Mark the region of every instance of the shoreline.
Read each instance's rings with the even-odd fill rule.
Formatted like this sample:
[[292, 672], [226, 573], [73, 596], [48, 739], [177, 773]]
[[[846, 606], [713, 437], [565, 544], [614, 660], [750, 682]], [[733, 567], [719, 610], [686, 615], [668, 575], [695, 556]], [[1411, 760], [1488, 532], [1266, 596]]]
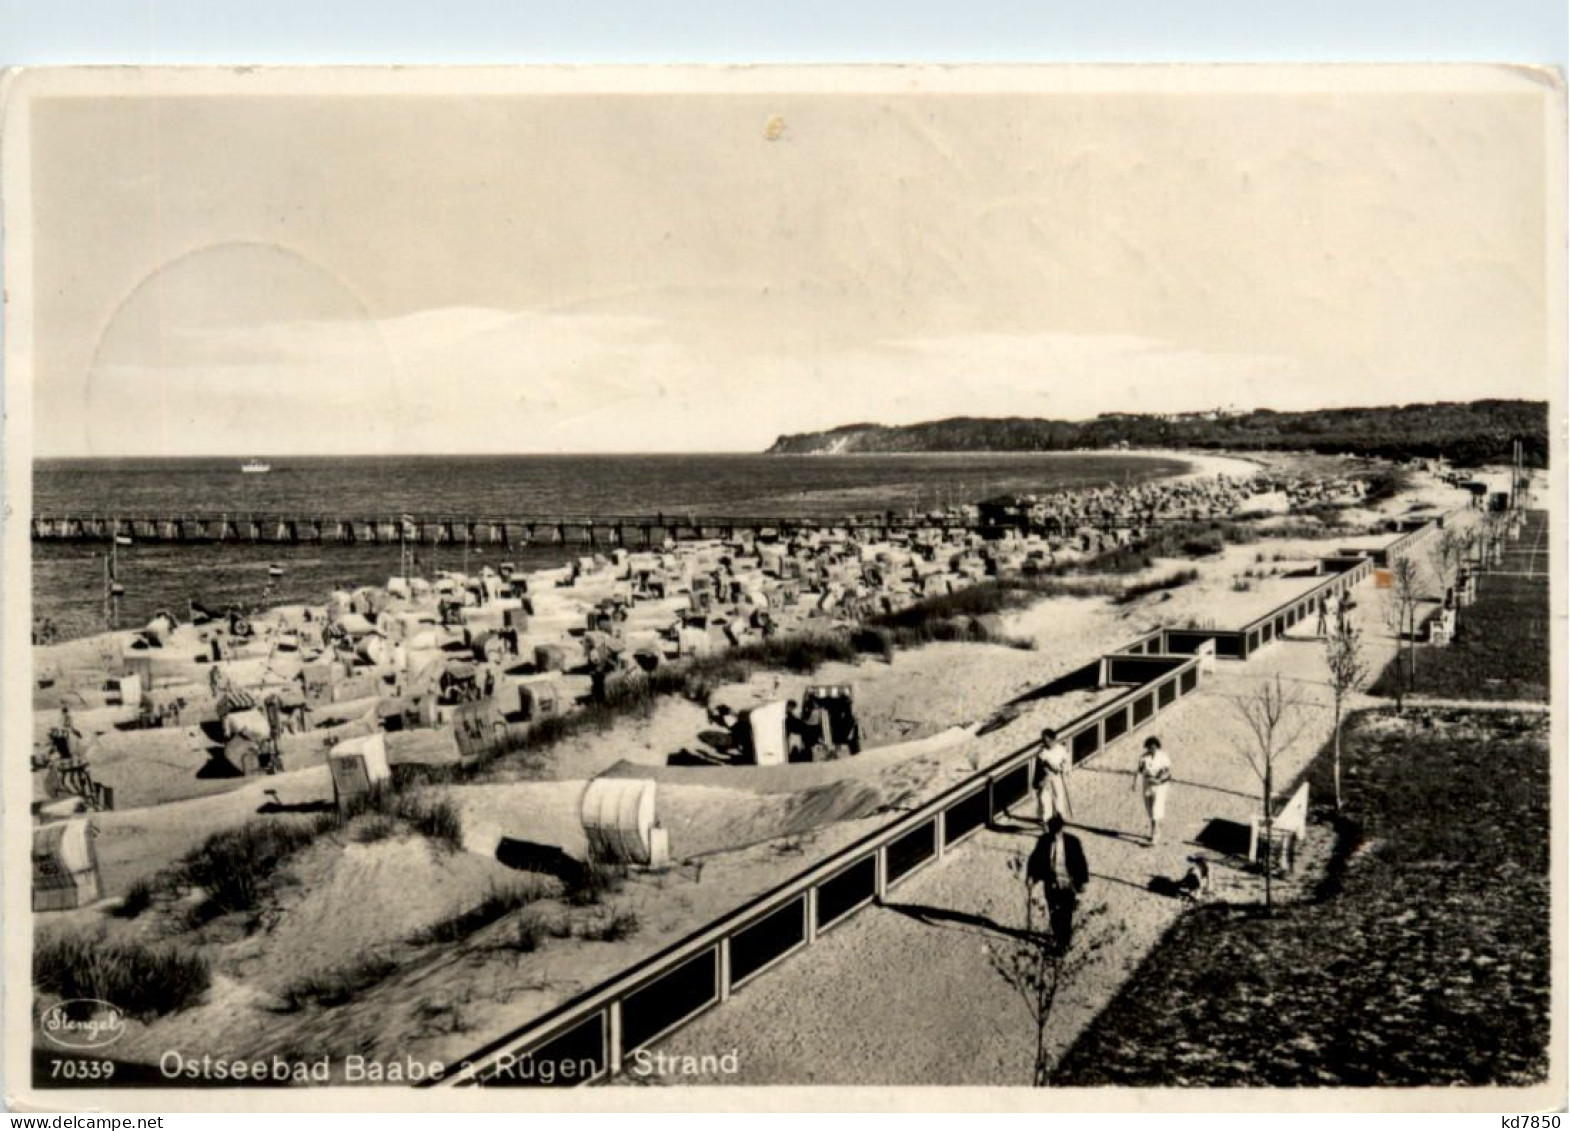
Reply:
[[[209, 607], [244, 606], [257, 616], [294, 604], [320, 604], [333, 588], [385, 585], [389, 570], [396, 566], [397, 545], [376, 546], [366, 543], [233, 543], [231, 547], [212, 543], [172, 544], [140, 543], [126, 554], [125, 570], [134, 570], [137, 555], [178, 559], [154, 564], [152, 589], [169, 590], [151, 604], [180, 609], [191, 595]], [[37, 587], [40, 570], [53, 567], [78, 573], [99, 560], [96, 544], [32, 541], [30, 555], [35, 617], [48, 616], [60, 631], [53, 644], [81, 641], [134, 629], [141, 621], [132, 613], [123, 613], [115, 630], [87, 624], [103, 601], [96, 594], [67, 600], [61, 593], [95, 583], [95, 578], [61, 577], [41, 595]], [[1178, 463], [1188, 469], [1169, 474], [1149, 474], [1136, 482], [1148, 485], [1204, 480], [1219, 474], [1252, 476], [1267, 464], [1219, 453], [1143, 448], [1136, 451], [977, 453], [853, 453], [855, 457], [924, 459], [937, 454], [963, 463], [973, 458], [1018, 457], [1023, 462], [1048, 458], [1133, 459]], [[540, 543], [513, 547], [475, 546], [473, 567], [517, 557], [526, 572], [563, 568], [581, 555], [604, 551], [593, 547]], [[909, 505], [910, 491], [904, 488], [848, 485], [837, 492], [846, 500], [839, 512], [847, 516], [902, 510]], [[181, 573], [180, 556], [189, 554], [199, 568], [227, 574], [217, 588], [204, 593], [172, 592], [178, 587], [160, 580]], [[461, 545], [421, 546], [415, 549], [423, 570], [459, 568]], [[288, 570], [277, 594], [257, 593], [257, 570], [272, 559], [284, 563]], [[1091, 483], [1048, 485], [1041, 492], [1093, 490], [1121, 484], [1110, 474]], [[297, 568], [333, 574], [332, 583], [307, 578], [295, 588]], [[856, 505], [857, 494], [881, 494], [886, 506]], [[136, 594], [123, 607], [147, 606], [141, 586], [129, 581]], [[985, 494], [979, 490], [962, 505], [974, 506]], [[241, 564], [243, 555], [257, 559], [255, 564]], [[117, 457], [103, 459], [106, 465], [122, 461]], [[809, 514], [826, 508], [808, 507]]]

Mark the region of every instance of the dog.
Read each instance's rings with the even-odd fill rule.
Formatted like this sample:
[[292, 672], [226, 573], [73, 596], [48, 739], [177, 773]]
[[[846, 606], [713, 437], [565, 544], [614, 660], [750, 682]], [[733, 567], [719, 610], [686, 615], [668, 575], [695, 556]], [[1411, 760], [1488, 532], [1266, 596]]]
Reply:
[[1211, 886], [1210, 864], [1202, 857], [1193, 855], [1189, 860], [1189, 867], [1177, 886], [1181, 897], [1191, 902], [1197, 902], [1201, 896], [1209, 893]]

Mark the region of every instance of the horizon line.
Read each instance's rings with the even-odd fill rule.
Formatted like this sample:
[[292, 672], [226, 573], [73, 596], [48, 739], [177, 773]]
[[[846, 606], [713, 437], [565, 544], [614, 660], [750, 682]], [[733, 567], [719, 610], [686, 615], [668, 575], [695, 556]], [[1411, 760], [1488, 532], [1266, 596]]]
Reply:
[[921, 451], [773, 452], [766, 449], [519, 451], [372, 451], [273, 453], [261, 452], [242, 457], [230, 452], [165, 454], [149, 453], [75, 454], [34, 454], [30, 457], [33, 463], [49, 460], [176, 459], [273, 460], [347, 458], [484, 458], [507, 457], [534, 458], [602, 456], [617, 457], [663, 457], [773, 455], [795, 458], [820, 458], [824, 456], [916, 456], [949, 455], [1007, 456], [1080, 455], [1117, 455], [1146, 454], [1154, 456], [1175, 452], [1221, 452], [1255, 450], [1194, 445], [1171, 444], [1160, 446], [1101, 447], [1003, 450], [961, 449]]

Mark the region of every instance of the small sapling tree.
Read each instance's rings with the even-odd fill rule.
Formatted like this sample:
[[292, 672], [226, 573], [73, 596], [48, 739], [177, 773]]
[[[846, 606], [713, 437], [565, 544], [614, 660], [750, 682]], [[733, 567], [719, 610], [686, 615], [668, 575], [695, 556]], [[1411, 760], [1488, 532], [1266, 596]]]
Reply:
[[1344, 700], [1361, 685], [1367, 674], [1367, 664], [1362, 654], [1362, 633], [1349, 618], [1339, 618], [1326, 641], [1326, 659], [1334, 710], [1333, 755], [1334, 806], [1337, 812], [1341, 811], [1343, 803], [1341, 777], [1341, 723]]
[[1272, 806], [1278, 760], [1300, 735], [1307, 721], [1303, 711], [1306, 702], [1296, 686], [1287, 684], [1278, 673], [1271, 677], [1261, 680], [1253, 690], [1233, 700], [1236, 711], [1247, 729], [1235, 745], [1261, 782], [1261, 830], [1264, 835], [1265, 910], [1267, 915], [1273, 912], [1272, 889], [1274, 831]]

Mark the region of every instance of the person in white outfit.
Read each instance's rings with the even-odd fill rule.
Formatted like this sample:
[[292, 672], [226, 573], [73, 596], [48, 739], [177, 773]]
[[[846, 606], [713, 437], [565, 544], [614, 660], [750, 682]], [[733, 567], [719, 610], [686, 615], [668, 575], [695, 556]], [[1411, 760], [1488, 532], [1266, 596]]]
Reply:
[[1149, 823], [1149, 845], [1159, 844], [1161, 823], [1165, 816], [1167, 796], [1172, 778], [1171, 764], [1161, 745], [1160, 739], [1153, 736], [1146, 739], [1135, 774], [1135, 789], [1141, 791]]
[[1068, 788], [1068, 776], [1072, 768], [1072, 759], [1069, 751], [1052, 728], [1045, 728], [1041, 736], [1041, 751], [1037, 757], [1034, 783], [1037, 795], [1037, 815], [1043, 829], [1054, 815], [1066, 820], [1073, 815]]

